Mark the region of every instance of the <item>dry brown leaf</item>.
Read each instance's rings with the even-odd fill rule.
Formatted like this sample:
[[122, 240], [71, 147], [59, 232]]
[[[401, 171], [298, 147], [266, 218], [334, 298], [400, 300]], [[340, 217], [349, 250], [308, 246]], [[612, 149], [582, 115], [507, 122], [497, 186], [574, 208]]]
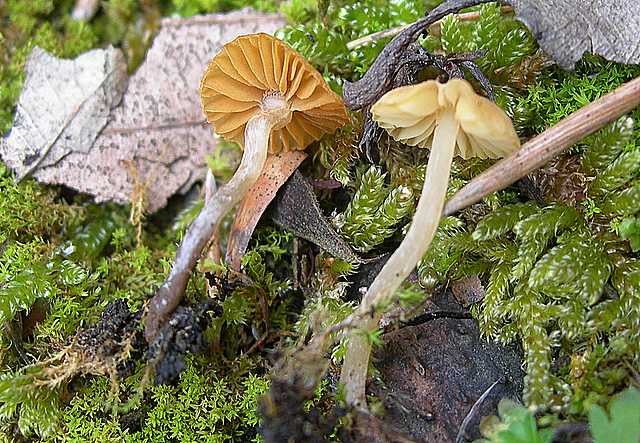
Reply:
[[277, 192], [307, 156], [304, 151], [288, 151], [268, 157], [260, 176], [240, 204], [236, 212], [234, 222], [230, 230], [225, 261], [233, 269], [239, 272], [242, 258], [257, 224], [267, 207], [275, 197]]
[[68, 153], [74, 150], [86, 155], [91, 149], [100, 131], [109, 121], [111, 109], [117, 105], [126, 86], [126, 67], [121, 51], [112, 48], [93, 50], [81, 55], [73, 60], [60, 60], [36, 46], [29, 56], [25, 67], [26, 79], [18, 103], [13, 127], [8, 135], [0, 142], [0, 155], [8, 166], [14, 170], [18, 179], [23, 178], [34, 171], [46, 168], [56, 168], [63, 164]]
[[[201, 111], [198, 86], [209, 60], [219, 51], [223, 44], [242, 34], [261, 31], [271, 33], [285, 24], [279, 15], [255, 13], [248, 9], [227, 14], [217, 14], [180, 19], [164, 19], [144, 62], [131, 78], [121, 104], [113, 112], [107, 124], [93, 144], [81, 150], [67, 144], [55, 163], [47, 158], [32, 175], [41, 182], [66, 185], [79, 191], [93, 195], [97, 202], [111, 201], [127, 203], [136, 189], [143, 189], [147, 212], [153, 212], [164, 206], [171, 195], [186, 191], [197, 180], [203, 177], [206, 170], [204, 155], [213, 150], [216, 140]], [[0, 151], [8, 165], [15, 169], [19, 163], [6, 159], [7, 148]], [[32, 122], [39, 122], [43, 117], [43, 113], [30, 113]], [[75, 88], [72, 77], [62, 86]], [[23, 94], [34, 94], [25, 87]], [[59, 149], [57, 143], [50, 152]]]
[[297, 169], [278, 193], [270, 212], [272, 220], [280, 227], [291, 232], [296, 236], [308, 240], [338, 258], [351, 263], [362, 263], [363, 261], [335, 230], [325, 217], [311, 186], [306, 178]]

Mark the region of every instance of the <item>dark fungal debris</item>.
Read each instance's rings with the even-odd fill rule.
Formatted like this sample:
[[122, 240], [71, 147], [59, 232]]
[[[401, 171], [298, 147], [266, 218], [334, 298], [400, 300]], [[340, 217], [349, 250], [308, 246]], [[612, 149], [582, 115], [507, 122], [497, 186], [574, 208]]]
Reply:
[[[108, 304], [98, 323], [78, 333], [73, 346], [77, 350], [81, 351], [85, 358], [104, 363], [107, 368], [115, 363], [116, 375], [121, 378], [131, 374], [134, 368], [135, 360], [141, 356], [145, 345], [141, 332], [138, 328], [141, 319], [142, 311], [132, 313], [123, 299], [118, 299]], [[125, 359], [124, 353], [128, 353]]]
[[176, 382], [179, 375], [185, 368], [185, 354], [202, 352], [206, 347], [204, 333], [210, 322], [209, 311], [213, 310], [216, 304], [213, 300], [207, 299], [194, 307], [184, 306], [178, 307], [167, 322], [165, 322], [157, 335], [149, 346], [148, 359], [155, 369], [155, 384], [170, 384]]
[[329, 441], [329, 437], [333, 432], [338, 423], [338, 419], [345, 415], [345, 411], [337, 406], [329, 414], [323, 415], [319, 408], [312, 408], [307, 412], [305, 408], [305, 403], [314, 397], [315, 384], [305, 383], [304, 377], [296, 374], [288, 379], [280, 378], [272, 378], [270, 391], [261, 399], [258, 409], [262, 418], [260, 432], [265, 443], [277, 443], [289, 441], [315, 443], [322, 443]]

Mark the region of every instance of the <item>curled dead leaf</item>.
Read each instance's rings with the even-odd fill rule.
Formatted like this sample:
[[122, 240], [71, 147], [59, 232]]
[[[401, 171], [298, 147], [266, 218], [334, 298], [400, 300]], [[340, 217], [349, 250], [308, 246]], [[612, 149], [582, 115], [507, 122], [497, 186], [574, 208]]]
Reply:
[[240, 263], [256, 226], [267, 207], [275, 197], [277, 192], [307, 156], [304, 151], [286, 151], [281, 153], [267, 157], [266, 163], [260, 176], [238, 207], [229, 235], [225, 260], [228, 265], [236, 271], [240, 271]]

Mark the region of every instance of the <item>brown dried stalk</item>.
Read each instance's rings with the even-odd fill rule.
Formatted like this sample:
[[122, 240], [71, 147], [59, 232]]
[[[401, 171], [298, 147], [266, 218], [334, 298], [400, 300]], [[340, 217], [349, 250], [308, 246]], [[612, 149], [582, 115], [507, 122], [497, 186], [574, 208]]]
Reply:
[[585, 137], [597, 131], [622, 115], [632, 110], [640, 104], [640, 76], [622, 85], [612, 92], [573, 113], [552, 127], [530, 140], [512, 155], [500, 161], [472, 180], [452, 197], [446, 204], [443, 212], [443, 216], [451, 215], [481, 200], [492, 193], [505, 188], [543, 165]]
[[[395, 36], [412, 25], [411, 23], [373, 33], [349, 42], [346, 45], [347, 49], [352, 50], [385, 38]], [[472, 21], [480, 19], [480, 11], [473, 11], [464, 13], [456, 14], [457, 18], [462, 21]], [[440, 27], [442, 22], [442, 18], [429, 26], [429, 33], [433, 35], [438, 35], [440, 32]], [[513, 8], [510, 6], [501, 6], [501, 14], [508, 14], [513, 12]]]

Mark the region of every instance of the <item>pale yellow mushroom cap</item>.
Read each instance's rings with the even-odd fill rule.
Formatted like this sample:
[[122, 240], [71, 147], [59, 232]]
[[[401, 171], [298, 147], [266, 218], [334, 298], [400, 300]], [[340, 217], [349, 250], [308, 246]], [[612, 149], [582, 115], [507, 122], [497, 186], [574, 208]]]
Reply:
[[291, 119], [283, 126], [274, 128], [270, 134], [269, 153], [303, 149], [326, 133], [331, 133], [348, 122], [346, 109], [341, 98], [330, 89], [319, 72], [297, 52], [275, 37], [262, 33], [239, 36], [224, 46], [220, 52], [212, 59], [201, 81], [200, 92], [203, 111], [217, 133], [226, 139], [237, 142], [244, 147], [244, 130], [249, 119], [258, 114], [266, 98], [275, 94], [285, 99], [291, 112]]
[[371, 107], [372, 118], [396, 140], [411, 146], [417, 146], [423, 148], [431, 148], [431, 140], [440, 115], [446, 110], [453, 110], [459, 126], [456, 142], [456, 154], [465, 159], [472, 157], [487, 158], [501, 158], [520, 148], [520, 142], [510, 119], [502, 109], [490, 100], [477, 94], [466, 80], [455, 78], [444, 84], [432, 79], [418, 84], [397, 88], [387, 93]]

